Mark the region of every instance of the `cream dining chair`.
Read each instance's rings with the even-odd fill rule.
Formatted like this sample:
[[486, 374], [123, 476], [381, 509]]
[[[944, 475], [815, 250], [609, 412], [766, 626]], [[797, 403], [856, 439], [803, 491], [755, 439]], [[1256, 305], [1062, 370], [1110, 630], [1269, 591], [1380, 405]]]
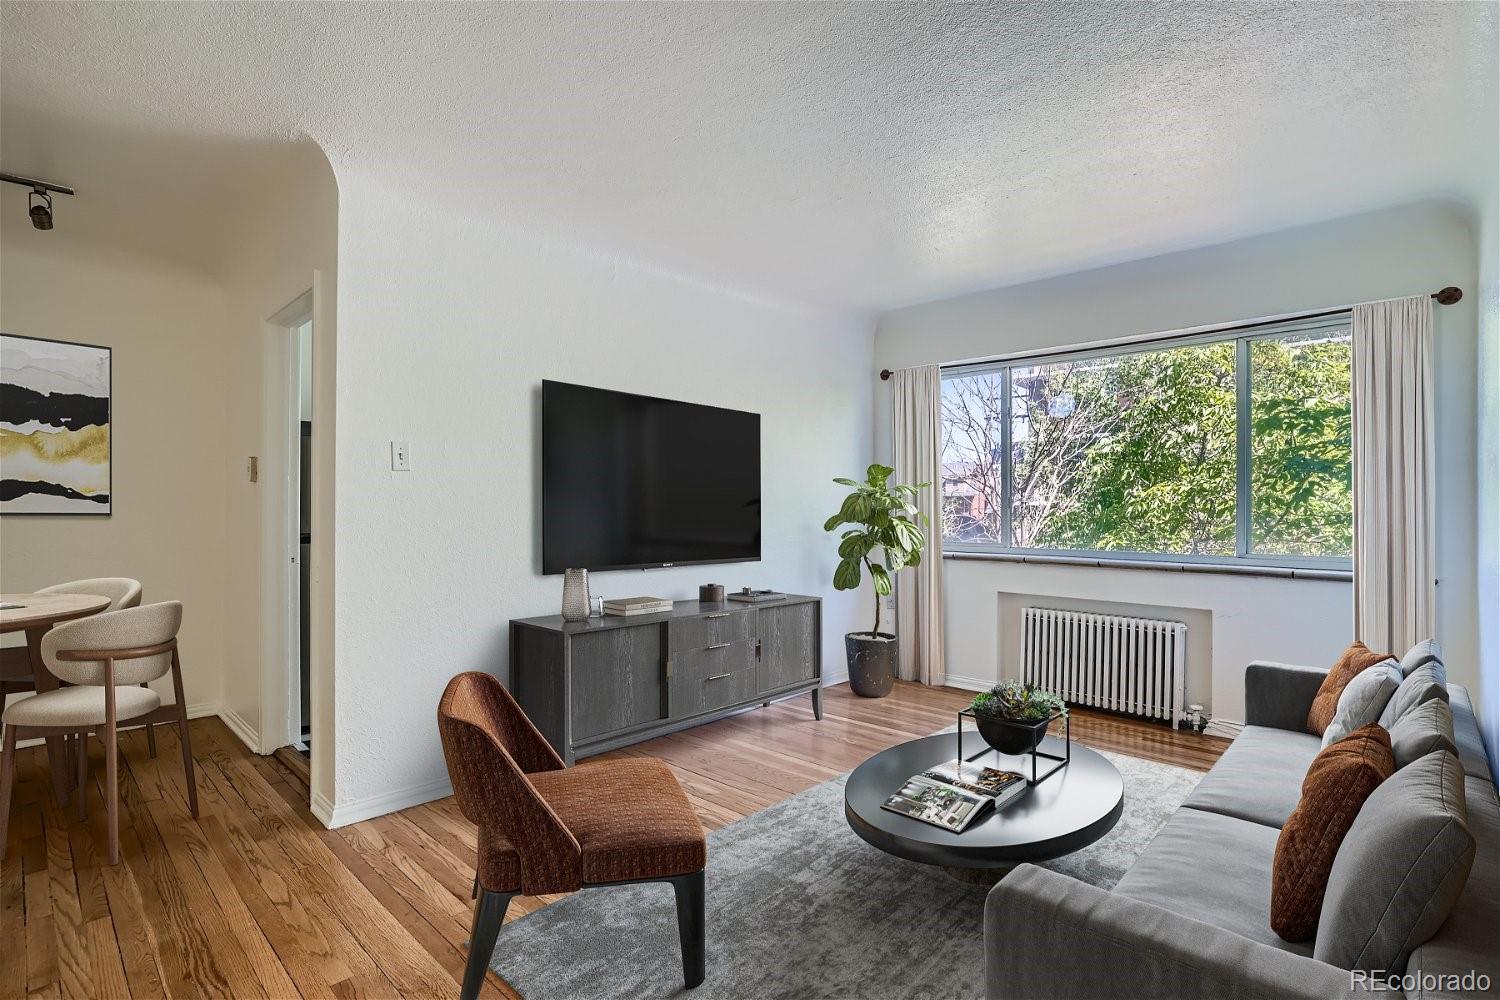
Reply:
[[[105, 612], [140, 606], [142, 598], [142, 588], [139, 582], [131, 578], [110, 577], [72, 581], [38, 589], [37, 594], [86, 594], [108, 597], [111, 602]], [[25, 646], [14, 646], [0, 651], [0, 703], [5, 694], [34, 690], [34, 680], [28, 654]]]
[[[112, 611], [140, 606], [143, 594], [142, 585], [135, 579], [119, 577], [107, 577], [71, 581], [42, 588], [35, 592], [41, 594], [82, 594], [108, 597], [111, 603], [104, 611]], [[0, 710], [4, 705], [7, 694], [35, 691], [35, 680], [28, 650], [24, 645], [0, 649]], [[157, 753], [153, 728], [149, 724], [146, 728], [149, 752], [153, 759]]]
[[[182, 620], [181, 602], [166, 602], [101, 614], [58, 625], [44, 635], [40, 649], [47, 668], [60, 679], [73, 685], [23, 699], [5, 708], [3, 715], [3, 746], [0, 750], [0, 857], [4, 856], [15, 765], [15, 746], [19, 739], [43, 736], [96, 734], [104, 742], [110, 864], [119, 862], [118, 726], [122, 723], [138, 724], [176, 720], [179, 729], [190, 811], [197, 818], [198, 807], [185, 701], [176, 638]], [[80, 744], [78, 758], [78, 815], [84, 816], [88, 758], [86, 744]], [[145, 685], [171, 672], [176, 704], [163, 706], [159, 696]]]

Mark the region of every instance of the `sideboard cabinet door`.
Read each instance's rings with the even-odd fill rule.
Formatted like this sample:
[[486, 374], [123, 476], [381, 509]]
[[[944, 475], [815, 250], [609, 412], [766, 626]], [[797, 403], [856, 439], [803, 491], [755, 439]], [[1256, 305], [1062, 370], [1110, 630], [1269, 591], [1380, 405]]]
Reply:
[[817, 677], [820, 652], [819, 606], [815, 601], [778, 607], [760, 607], [759, 612], [759, 630], [761, 643], [760, 678], [761, 691], [767, 694]]
[[666, 718], [666, 694], [664, 678], [663, 626], [646, 625], [576, 635], [571, 638], [571, 699], [573, 742], [577, 743], [620, 730]]

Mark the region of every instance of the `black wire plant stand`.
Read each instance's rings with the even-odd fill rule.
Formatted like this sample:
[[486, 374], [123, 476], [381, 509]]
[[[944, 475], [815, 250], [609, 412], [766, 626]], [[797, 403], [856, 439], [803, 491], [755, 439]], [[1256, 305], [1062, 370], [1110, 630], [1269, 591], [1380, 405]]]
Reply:
[[[1056, 774], [1071, 762], [1071, 715], [1064, 709], [1056, 712], [1044, 721], [1028, 723], [986, 716], [985, 722], [1027, 731], [1033, 734], [1038, 727], [1043, 729], [1041, 734], [1030, 740], [1031, 750], [1014, 756], [1030, 756], [1031, 776], [1027, 781], [1028, 787], [1034, 787]], [[969, 756], [964, 756], [962, 739], [965, 718], [972, 720], [975, 729], [979, 730], [979, 720], [973, 708], [964, 708], [958, 712], [958, 729], [956, 734], [959, 758], [967, 762], [973, 762], [985, 754], [992, 752], [1004, 753], [986, 742], [985, 748]], [[1062, 756], [1039, 749], [1040, 745], [1052, 723], [1059, 718], [1064, 722], [1063, 735], [1064, 747]], [[1054, 762], [1045, 772], [1038, 776], [1038, 758]]]

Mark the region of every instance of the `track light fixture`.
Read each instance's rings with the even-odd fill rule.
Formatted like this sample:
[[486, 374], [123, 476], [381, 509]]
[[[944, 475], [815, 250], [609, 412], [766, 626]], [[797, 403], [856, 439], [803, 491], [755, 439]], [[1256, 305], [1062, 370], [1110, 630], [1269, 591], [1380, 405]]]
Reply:
[[38, 230], [46, 231], [53, 229], [52, 202], [51, 197], [43, 187], [35, 187], [29, 198], [29, 213], [33, 226]]
[[34, 228], [40, 231], [51, 231], [54, 225], [52, 192], [71, 196], [76, 193], [72, 188], [32, 178], [0, 172], [0, 181], [26, 186], [31, 189], [28, 199], [28, 213]]

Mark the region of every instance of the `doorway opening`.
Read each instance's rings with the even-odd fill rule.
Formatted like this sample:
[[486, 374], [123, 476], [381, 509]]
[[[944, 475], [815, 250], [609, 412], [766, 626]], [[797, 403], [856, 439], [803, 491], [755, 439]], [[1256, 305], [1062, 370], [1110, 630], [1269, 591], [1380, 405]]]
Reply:
[[314, 298], [311, 289], [271, 318], [271, 328], [278, 341], [276, 354], [285, 359], [284, 400], [284, 491], [280, 563], [286, 574], [281, 581], [283, 634], [281, 668], [272, 670], [263, 689], [265, 706], [261, 753], [273, 753], [310, 788], [312, 757], [319, 734], [315, 732], [312, 693], [313, 517], [313, 499], [316, 471], [312, 456], [314, 425]]

